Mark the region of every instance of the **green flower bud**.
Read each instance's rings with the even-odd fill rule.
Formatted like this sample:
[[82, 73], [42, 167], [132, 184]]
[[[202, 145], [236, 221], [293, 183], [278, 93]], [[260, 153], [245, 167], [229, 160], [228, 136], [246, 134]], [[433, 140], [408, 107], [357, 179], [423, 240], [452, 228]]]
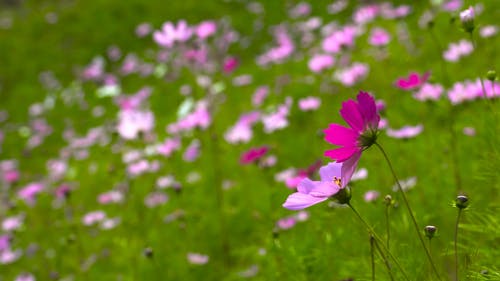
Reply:
[[455, 206], [460, 209], [464, 209], [467, 208], [468, 204], [468, 197], [464, 195], [458, 195], [455, 202]]
[[434, 226], [430, 225], [427, 226], [426, 225], [424, 229], [426, 237], [430, 238], [429, 239], [433, 238], [437, 230], [438, 229]]

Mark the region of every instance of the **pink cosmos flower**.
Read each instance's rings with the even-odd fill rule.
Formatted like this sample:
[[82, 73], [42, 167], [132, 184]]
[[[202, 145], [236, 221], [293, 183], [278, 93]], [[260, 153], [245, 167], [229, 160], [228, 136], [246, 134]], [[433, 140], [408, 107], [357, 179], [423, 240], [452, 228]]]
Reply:
[[342, 168], [343, 175], [349, 175], [349, 180], [356, 167], [359, 159], [363, 150], [368, 148], [376, 141], [380, 117], [377, 111], [374, 98], [366, 92], [360, 92], [357, 96], [357, 101], [349, 100], [343, 103], [340, 113], [343, 118], [351, 128], [347, 128], [337, 124], [330, 124], [329, 128], [324, 130], [325, 136], [325, 140], [330, 143], [342, 147], [331, 150], [325, 151], [325, 156], [344, 164]]
[[423, 130], [423, 125], [419, 124], [420, 125], [412, 126], [405, 126], [397, 130], [389, 128], [388, 128], [386, 132], [388, 136], [395, 138], [401, 139], [405, 139], [412, 138], [420, 134]]
[[198, 253], [188, 253], [187, 256], [189, 263], [196, 265], [202, 265], [206, 264], [209, 260], [209, 256]]
[[180, 149], [181, 145], [181, 142], [179, 138], [167, 138], [163, 143], [157, 146], [157, 151], [158, 153], [167, 157], [171, 157], [169, 156], [176, 150]]
[[240, 164], [244, 165], [252, 163], [258, 160], [262, 157], [268, 152], [269, 148], [267, 146], [263, 146], [261, 147], [251, 148], [251, 149], [241, 155], [240, 160]]
[[228, 74], [232, 72], [237, 68], [239, 64], [239, 60], [237, 58], [233, 57], [229, 57], [224, 61], [223, 68], [223, 72]]
[[299, 100], [299, 108], [303, 111], [312, 111], [318, 109], [321, 104], [321, 99], [317, 97], [309, 96], [311, 97], [304, 98]]
[[333, 65], [334, 63], [334, 59], [332, 56], [328, 55], [320, 54], [316, 54], [309, 60], [308, 65], [309, 69], [314, 72], [317, 73], [321, 72], [322, 70], [327, 69]]
[[340, 163], [329, 163], [328, 165], [321, 167], [319, 171], [320, 175], [320, 181], [313, 181], [308, 178], [304, 178], [299, 184], [297, 188], [297, 192], [290, 195], [289, 196], [283, 205], [283, 207], [291, 210], [300, 210], [324, 201], [333, 196], [346, 187], [353, 173], [342, 173], [344, 164]]
[[269, 87], [267, 86], [261, 86], [257, 88], [252, 97], [252, 102], [253, 106], [257, 107], [261, 105], [262, 104], [269, 93]]
[[36, 183], [31, 183], [26, 186], [20, 190], [18, 192], [18, 196], [23, 200], [29, 205], [33, 205], [35, 202], [36, 197], [38, 193], [42, 192], [44, 188], [44, 186], [42, 183], [38, 183], [34, 182]]
[[284, 217], [286, 218], [279, 219], [276, 224], [277, 227], [282, 230], [286, 230], [292, 228], [296, 225], [297, 221], [296, 218], [292, 217]]
[[200, 141], [196, 139], [194, 139], [186, 149], [183, 155], [183, 160], [187, 162], [192, 162], [196, 160], [199, 157], [200, 153]]
[[481, 27], [479, 30], [480, 36], [484, 38], [488, 38], [494, 36], [498, 31], [498, 27], [493, 25], [488, 25]]
[[436, 84], [424, 83], [420, 89], [413, 95], [414, 98], [420, 101], [432, 100], [435, 101], [439, 99], [442, 94], [444, 90], [442, 85], [438, 84]]
[[355, 62], [351, 66], [338, 71], [335, 74], [335, 78], [341, 83], [345, 86], [348, 87], [355, 85], [358, 82], [365, 78], [368, 74], [369, 70], [369, 66], [366, 64]]
[[464, 127], [462, 132], [463, 132], [464, 135], [470, 136], [474, 136], [476, 135], [476, 131], [475, 128], [471, 127]]
[[424, 84], [428, 79], [430, 75], [430, 72], [426, 72], [421, 76], [417, 73], [413, 72], [412, 71], [407, 78], [399, 78], [395, 83], [396, 87], [397, 87], [403, 90], [412, 90], [418, 88]]
[[322, 47], [325, 52], [332, 53], [336, 54], [340, 52], [343, 47], [350, 47], [354, 45], [354, 40], [357, 33], [357, 29], [352, 26], [346, 26], [340, 30], [334, 32], [323, 40]]
[[464, 39], [456, 43], [450, 43], [450, 44], [448, 48], [443, 54], [444, 59], [451, 62], [457, 62], [461, 57], [471, 54], [474, 49], [473, 44], [469, 41]]
[[202, 21], [196, 28], [196, 35], [201, 39], [205, 39], [209, 37], [215, 33], [217, 29], [217, 26], [215, 22], [213, 21]]
[[376, 200], [380, 195], [380, 193], [379, 192], [374, 190], [369, 190], [371, 191], [367, 191], [364, 195], [364, 200], [367, 202], [372, 202]]
[[390, 34], [382, 28], [373, 28], [370, 34], [369, 41], [369, 43], [373, 46], [384, 46], [388, 44], [390, 42], [391, 38]]

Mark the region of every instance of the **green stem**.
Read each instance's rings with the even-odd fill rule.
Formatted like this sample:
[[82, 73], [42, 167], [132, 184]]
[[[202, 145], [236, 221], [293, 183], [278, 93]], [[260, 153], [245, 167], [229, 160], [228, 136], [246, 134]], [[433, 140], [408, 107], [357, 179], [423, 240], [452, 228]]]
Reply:
[[423, 238], [421, 234], [419, 229], [420, 229], [416, 220], [404, 191], [398, 179], [391, 163], [385, 151], [382, 147], [381, 145], [376, 142], [375, 143], [375, 144], [379, 149], [382, 153], [385, 159], [388, 164], [401, 195], [412, 220], [413, 223], [416, 231], [427, 256], [438, 279], [441, 280], [440, 276], [436, 267], [433, 262], [432, 258], [426, 246]]
[[370, 242], [371, 260], [371, 265], [372, 277], [372, 281], [375, 281], [375, 264], [374, 251], [374, 247], [375, 239], [373, 235], [370, 235]]
[[455, 281], [458, 281], [459, 279], [459, 274], [458, 249], [457, 245], [458, 237], [459, 222], [462, 211], [463, 210], [459, 208], [456, 222], [455, 227], [454, 243], [455, 259]]
[[383, 242], [378, 236], [372, 228], [361, 216], [356, 210], [350, 203], [346, 203], [355, 214], [358, 219], [362, 222], [367, 229], [370, 234], [375, 238], [378, 243], [375, 245], [380, 245], [384, 248], [383, 249], [389, 256], [391, 258], [402, 273], [405, 279], [405, 280], [409, 281], [410, 280], [404, 269], [402, 267], [398, 261], [392, 254], [384, 245]]
[[388, 205], [387, 203], [385, 212], [386, 224], [386, 245], [387, 249], [390, 249], [390, 243], [389, 245], [390, 239], [390, 229], [389, 212], [389, 203]]
[[377, 242], [375, 240], [375, 246], [380, 255], [384, 261], [384, 263], [386, 267], [391, 280], [392, 281], [394, 281], [394, 276], [393, 278], [391, 267], [387, 258], [384, 254]]
[[432, 26], [429, 30], [432, 40], [436, 46], [436, 50], [438, 51], [438, 55], [440, 63], [441, 69], [442, 74], [445, 81], [446, 85], [448, 85], [450, 80], [449, 79], [448, 73], [447, 73], [445, 61], [443, 59], [443, 54], [444, 50], [437, 37], [434, 32]]

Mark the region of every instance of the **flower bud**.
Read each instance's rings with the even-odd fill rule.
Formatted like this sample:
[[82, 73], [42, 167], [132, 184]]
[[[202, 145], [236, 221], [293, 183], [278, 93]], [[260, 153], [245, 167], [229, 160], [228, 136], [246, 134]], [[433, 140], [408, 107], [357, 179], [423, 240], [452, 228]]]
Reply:
[[340, 191], [333, 196], [330, 198], [332, 198], [337, 202], [340, 204], [347, 204], [349, 203], [352, 196], [350, 188], [346, 186], [345, 188], [341, 189], [340, 190]]
[[152, 258], [154, 253], [152, 248], [148, 247], [144, 249], [143, 252], [144, 256], [148, 258]]
[[475, 27], [474, 24], [474, 10], [472, 6], [469, 7], [469, 8], [465, 10], [460, 13], [460, 21], [461, 19], [462, 28], [467, 32], [472, 33]]
[[384, 203], [388, 206], [390, 206], [393, 202], [392, 196], [390, 195], [386, 195], [384, 198]]
[[468, 204], [468, 197], [464, 195], [458, 195], [456, 199], [455, 206], [460, 209], [463, 209], [467, 208]]
[[489, 70], [486, 75], [487, 79], [492, 82], [496, 80], [497, 76], [496, 71], [494, 70]]
[[433, 238], [437, 230], [438, 229], [434, 226], [430, 225], [427, 226], [426, 225], [424, 229], [426, 237], [430, 238], [429, 239]]

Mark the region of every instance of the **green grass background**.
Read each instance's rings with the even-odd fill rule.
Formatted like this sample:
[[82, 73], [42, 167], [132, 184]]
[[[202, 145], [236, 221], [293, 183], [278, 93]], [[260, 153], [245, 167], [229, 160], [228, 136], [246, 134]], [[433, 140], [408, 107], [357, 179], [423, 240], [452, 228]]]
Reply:
[[[172, 173], [182, 180], [191, 170], [202, 173], [202, 180], [194, 184], [184, 184], [181, 194], [171, 193], [169, 203], [155, 209], [146, 209], [141, 201], [154, 185], [156, 175], [147, 175], [133, 181], [131, 200], [125, 205], [97, 206], [96, 195], [125, 180], [120, 156], [112, 154], [107, 147], [92, 147], [90, 160], [70, 163], [73, 171], [68, 179], [80, 183], [70, 202], [75, 220], [67, 223], [63, 209], [52, 209], [50, 195], [41, 195], [35, 208], [20, 205], [9, 213], [26, 213], [25, 227], [15, 235], [14, 245], [23, 249], [35, 242], [39, 250], [13, 264], [0, 266], [0, 279], [11, 280], [22, 271], [32, 272], [40, 280], [49, 280], [51, 272], [57, 272], [61, 277], [73, 276], [75, 280], [240, 280], [238, 273], [256, 264], [260, 269], [254, 280], [370, 280], [369, 240], [365, 230], [348, 209], [331, 209], [325, 203], [310, 208], [311, 219], [288, 231], [273, 234], [273, 220], [293, 213], [280, 207], [290, 191], [272, 179], [275, 173], [289, 167], [304, 167], [322, 157], [323, 151], [330, 147], [316, 132], [334, 122], [343, 123], [338, 114], [341, 101], [354, 97], [359, 89], [368, 90], [387, 102], [386, 116], [393, 127], [423, 122], [425, 128], [421, 136], [407, 141], [395, 140], [381, 134], [380, 141], [386, 149], [400, 178], [418, 176], [418, 184], [408, 195], [420, 226], [432, 224], [439, 228], [438, 236], [433, 241], [433, 255], [444, 276], [453, 276], [453, 232], [457, 210], [451, 206], [457, 194], [466, 192], [472, 204], [462, 220], [466, 226], [460, 232], [461, 274], [472, 280], [493, 280], [477, 273], [487, 268], [492, 276], [498, 271], [498, 212], [500, 123], [498, 102], [477, 101], [458, 106], [453, 120], [458, 162], [451, 161], [450, 107], [447, 101], [431, 104], [417, 102], [409, 94], [392, 87], [393, 80], [412, 71], [432, 71], [432, 79], [445, 85], [439, 64], [438, 52], [427, 31], [418, 27], [418, 17], [429, 5], [424, 1], [412, 2], [414, 12], [401, 22], [383, 20], [370, 24], [383, 26], [394, 35], [398, 25], [406, 25], [418, 52], [410, 56], [402, 45], [394, 42], [389, 46], [390, 58], [376, 62], [362, 45], [367, 35], [362, 36], [353, 54], [354, 60], [371, 64], [367, 80], [350, 89], [339, 86], [332, 94], [319, 92], [319, 78], [312, 84], [297, 83], [295, 79], [309, 74], [304, 59], [262, 69], [255, 65], [255, 57], [273, 42], [267, 27], [288, 20], [286, 10], [294, 2], [264, 1], [263, 30], [254, 32], [244, 1], [138, 1], [93, 0], [89, 1], [26, 1], [15, 7], [0, 6], [0, 15], [13, 19], [12, 28], [0, 30], [0, 109], [8, 110], [11, 124], [22, 124], [28, 120], [27, 110], [30, 104], [42, 101], [47, 93], [39, 82], [39, 72], [51, 70], [65, 87], [74, 80], [76, 71], [97, 55], [104, 55], [109, 45], [117, 45], [124, 52], [142, 53], [147, 48], [156, 48], [150, 37], [137, 39], [133, 31], [140, 22], [151, 22], [156, 29], [165, 21], [184, 19], [193, 24], [206, 19], [227, 18], [235, 29], [252, 40], [249, 48], [235, 46], [230, 50], [243, 62], [235, 74], [253, 74], [254, 82], [250, 86], [232, 87], [228, 77], [219, 77], [227, 83], [227, 100], [215, 117], [214, 130], [220, 135], [235, 122], [240, 113], [250, 109], [249, 100], [257, 84], [274, 85], [277, 77], [288, 74], [294, 82], [285, 86], [275, 98], [277, 102], [289, 95], [296, 99], [311, 95], [320, 95], [323, 103], [319, 111], [312, 113], [293, 111], [289, 128], [266, 136], [257, 125], [254, 138], [249, 144], [233, 146], [221, 141], [222, 156], [217, 164], [213, 162], [208, 133], [197, 132], [203, 144], [203, 155], [198, 162], [185, 164], [179, 154], [163, 162], [162, 174]], [[353, 184], [353, 204], [380, 234], [384, 233], [384, 205], [380, 202], [368, 204], [362, 200], [363, 193], [371, 188], [400, 199], [391, 189], [393, 182], [390, 172], [377, 148], [371, 148], [363, 154], [360, 165], [369, 169], [369, 179]], [[430, 280], [428, 265], [404, 206], [391, 210], [392, 249], [413, 280]], [[28, 153], [23, 153], [24, 141], [13, 132], [6, 137], [0, 159], [19, 159], [25, 184], [46, 174], [45, 161], [56, 156], [63, 143], [59, 133], [51, 135], [43, 145]], [[145, 84], [155, 87], [150, 106], [157, 115], [156, 129], [159, 135], [165, 135], [164, 125], [174, 120], [176, 108], [182, 100], [178, 93], [179, 85], [195, 81], [187, 74], [174, 83], [165, 83], [155, 79], [129, 79], [124, 82], [124, 91], [132, 93]], [[499, 36], [487, 39], [477, 38], [478, 50], [458, 63], [446, 65], [452, 82], [475, 78], [500, 65], [498, 56]], [[56, 109], [45, 116], [56, 132], [61, 132], [67, 119], [81, 133], [116, 114], [110, 101], [96, 98], [91, 88], [85, 89], [89, 105], [103, 104], [109, 109], [102, 119], [89, 119], [88, 112], [56, 104]], [[224, 213], [230, 250], [230, 265], [223, 263], [220, 247], [220, 221], [216, 205], [213, 169], [215, 164], [223, 171], [223, 178], [234, 181], [234, 188], [224, 192]], [[241, 152], [254, 145], [269, 144], [279, 160], [277, 166], [265, 171], [252, 166], [239, 167], [237, 160]], [[121, 216], [123, 222], [113, 230], [96, 232], [77, 223], [83, 214], [96, 209], [104, 209], [110, 217]], [[443, 46], [467, 37], [449, 15], [441, 12], [436, 19], [435, 30]], [[483, 1], [485, 11], [476, 19], [479, 25], [499, 23], [500, 11], [497, 1]], [[338, 16], [327, 15], [325, 6], [332, 1], [314, 1], [312, 13], [328, 21], [346, 22], [352, 11], [352, 6]], [[207, 253], [210, 257], [209, 264], [202, 266], [189, 265], [186, 260], [186, 252]], [[183, 219], [167, 224], [161, 222], [164, 216], [181, 208], [185, 213]], [[467, 137], [460, 132], [464, 126], [476, 127], [477, 137]], [[455, 184], [452, 165], [457, 165], [462, 181], [461, 191]], [[382, 262], [377, 259], [377, 274], [381, 280], [388, 280]], [[50, 11], [59, 15], [57, 24], [48, 24], [45, 17]], [[81, 263], [94, 256], [95, 262], [88, 271], [81, 270]], [[141, 254], [146, 246], [154, 249], [154, 259], [148, 259]], [[89, 161], [97, 165], [98, 173], [88, 174]], [[265, 249], [267, 254], [259, 255], [259, 249]]]

